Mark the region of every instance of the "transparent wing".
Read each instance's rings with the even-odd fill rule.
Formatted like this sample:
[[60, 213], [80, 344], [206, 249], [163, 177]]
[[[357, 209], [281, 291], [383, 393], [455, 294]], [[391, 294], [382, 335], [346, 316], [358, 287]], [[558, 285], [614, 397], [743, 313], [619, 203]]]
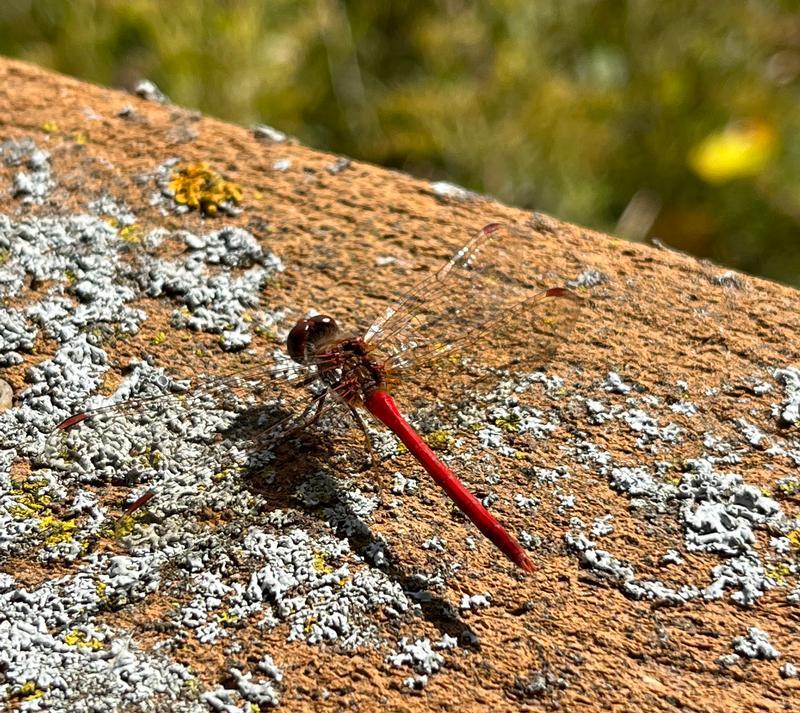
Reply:
[[490, 224], [485, 227], [462, 248], [440, 270], [421, 282], [402, 300], [372, 325], [365, 338], [380, 361], [386, 364], [390, 372], [444, 363], [450, 358], [476, 356], [483, 367], [504, 367], [512, 364], [548, 357], [548, 353], [574, 324], [581, 300], [572, 291], [561, 287], [546, 287], [548, 282], [536, 237], [531, 233], [521, 233], [499, 224]]
[[156, 418], [168, 405], [173, 415], [188, 414], [206, 408], [234, 408], [269, 397], [269, 393], [288, 392], [288, 387], [298, 388], [313, 381], [315, 377], [313, 369], [292, 362], [269, 367], [259, 364], [246, 368], [240, 368], [221, 375], [210, 375], [196, 373], [184, 379], [173, 378], [159, 371], [149, 369], [139, 374], [125, 386], [122, 400], [77, 412], [58, 424], [55, 431], [66, 431], [85, 421], [95, 426], [121, 419], [140, 418]]
[[[198, 378], [192, 391], [133, 398], [114, 406], [90, 410], [65, 421], [65, 426], [50, 433], [44, 461], [54, 469], [71, 473], [83, 482], [98, 483], [146, 484], [158, 493], [163, 483], [179, 483], [191, 493], [207, 478], [229, 473], [256, 473], [272, 460], [274, 447], [323, 417], [336, 401], [336, 391], [319, 381], [279, 372], [281, 387], [267, 381], [260, 392], [254, 391], [250, 382], [275, 374], [275, 370], [252, 370], [244, 375], [231, 375], [209, 379]], [[151, 497], [145, 493], [142, 503]]]
[[207, 466], [213, 471], [253, 467], [269, 458], [268, 451], [274, 444], [320, 418], [332, 402], [330, 389], [318, 380], [316, 369], [291, 362], [268, 367], [262, 363], [217, 376], [196, 373], [188, 379], [177, 381], [147, 364], [140, 364], [118, 389], [114, 398], [125, 398], [118, 402], [83, 410], [64, 420], [47, 438], [45, 457], [56, 468], [80, 473], [82, 478], [98, 482], [119, 481], [131, 483], [150, 478], [145, 473], [166, 469], [202, 471]]

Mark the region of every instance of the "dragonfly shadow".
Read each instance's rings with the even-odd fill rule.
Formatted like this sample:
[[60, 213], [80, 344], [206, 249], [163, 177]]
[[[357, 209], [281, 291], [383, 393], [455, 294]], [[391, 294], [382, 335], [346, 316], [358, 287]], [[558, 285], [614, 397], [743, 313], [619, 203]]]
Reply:
[[[364, 507], [363, 493], [354, 494], [353, 483], [337, 476], [336, 465], [345, 451], [345, 443], [338, 443], [339, 437], [333, 439], [312, 426], [287, 435], [285, 439], [271, 444], [268, 451], [256, 450], [249, 455], [240, 475], [246, 488], [261, 499], [264, 513], [282, 509], [299, 511], [333, 528], [338, 536], [347, 539], [350, 549], [401, 587], [405, 593], [419, 605], [423, 617], [441, 632], [460, 640], [463, 645], [477, 647], [477, 637], [450, 602], [426, 588], [425, 582], [418, 572], [404, 566], [384, 538], [371, 531], [367, 516], [370, 509]], [[259, 421], [286, 416], [272, 408], [258, 407], [241, 414], [225, 433], [225, 437], [251, 443], [257, 434]], [[370, 477], [371, 464], [365, 455], [362, 471], [365, 481]], [[358, 471], [350, 466], [351, 477], [359, 477]]]

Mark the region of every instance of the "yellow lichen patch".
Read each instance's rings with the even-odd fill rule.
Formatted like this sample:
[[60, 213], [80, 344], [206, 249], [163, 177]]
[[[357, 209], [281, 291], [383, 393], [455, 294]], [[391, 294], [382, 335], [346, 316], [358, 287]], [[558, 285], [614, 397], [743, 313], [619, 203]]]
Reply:
[[446, 432], [442, 430], [438, 430], [432, 432], [427, 435], [426, 441], [432, 450], [447, 450], [449, 447], [452, 440], [451, 436]]
[[211, 479], [216, 482], [219, 482], [226, 479], [232, 474], [234, 469], [227, 468], [212, 474]]
[[40, 489], [47, 485], [47, 481], [43, 480], [30, 480], [22, 483], [17, 487], [13, 488], [9, 493], [15, 497], [15, 504], [8, 508], [8, 512], [16, 519], [21, 519], [39, 516], [47, 509], [51, 502], [51, 497], [45, 493], [39, 493]]
[[787, 536], [792, 545], [796, 548], [800, 549], [800, 530], [797, 529], [790, 532]]
[[67, 645], [74, 646], [96, 650], [103, 648], [102, 642], [93, 637], [90, 639], [84, 631], [78, 629], [74, 629], [65, 635], [64, 641]]
[[127, 242], [135, 244], [140, 244], [142, 241], [142, 228], [136, 224], [131, 224], [120, 229], [119, 234], [120, 238]]
[[778, 490], [784, 495], [791, 496], [798, 494], [800, 494], [800, 480], [789, 479], [791, 480], [785, 480], [777, 486]]
[[107, 592], [107, 588], [108, 588], [106, 583], [99, 580], [95, 582], [95, 589], [99, 599], [103, 603], [107, 602], [109, 598]]
[[159, 330], [153, 337], [151, 341], [153, 345], [158, 346], [162, 344], [166, 341], [167, 336], [165, 332]]
[[80, 145], [84, 145], [88, 143], [88, 137], [86, 133], [80, 131], [73, 134], [73, 140], [76, 144]]
[[150, 467], [157, 468], [161, 461], [162, 461], [163, 455], [160, 450], [154, 450], [148, 447], [138, 456], [137, 460], [145, 467]]
[[217, 617], [218, 622], [223, 625], [232, 625], [238, 622], [239, 618], [237, 615], [233, 614], [226, 610], [224, 610], [218, 614]]
[[44, 695], [44, 691], [38, 687], [35, 681], [29, 680], [22, 685], [17, 693], [17, 697], [23, 701], [31, 701], [40, 698]]
[[129, 515], [125, 514], [119, 517], [114, 523], [112, 530], [112, 534], [115, 539], [120, 539], [131, 534], [136, 524], [136, 513], [134, 513]]
[[52, 515], [46, 515], [38, 521], [38, 526], [45, 536], [44, 544], [51, 547], [62, 543], [72, 541], [74, 531], [77, 527], [77, 522], [73, 520], [60, 520]]
[[311, 634], [313, 630], [313, 626], [317, 621], [317, 617], [311, 616], [306, 622], [304, 626], [304, 634], [307, 636]]
[[45, 122], [41, 125], [41, 129], [47, 133], [55, 133], [59, 131], [59, 128], [57, 122], [51, 120]]
[[312, 565], [316, 571], [326, 574], [330, 574], [334, 571], [332, 567], [325, 562], [324, 555], [321, 553], [315, 553], [312, 561]]
[[791, 572], [791, 568], [786, 564], [780, 564], [765, 571], [766, 576], [773, 581], [779, 586], [784, 586], [786, 583], [785, 579]]
[[279, 340], [276, 333], [270, 329], [266, 327], [262, 326], [256, 326], [253, 330], [256, 336], [263, 338], [271, 342], [275, 343], [279, 342]]
[[519, 432], [519, 419], [513, 418], [499, 418], [495, 420], [495, 425], [505, 431], [510, 432]]
[[242, 199], [242, 190], [237, 184], [226, 180], [204, 162], [177, 167], [173, 172], [169, 184], [169, 188], [176, 203], [200, 210], [205, 214], [212, 215], [216, 214], [221, 206], [227, 203], [238, 205]]

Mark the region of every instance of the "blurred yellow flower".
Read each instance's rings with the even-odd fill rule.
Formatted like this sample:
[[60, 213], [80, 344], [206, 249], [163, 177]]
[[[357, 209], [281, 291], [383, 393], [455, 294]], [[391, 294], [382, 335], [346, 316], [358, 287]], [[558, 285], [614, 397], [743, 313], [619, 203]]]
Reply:
[[744, 121], [731, 124], [721, 131], [710, 134], [690, 151], [688, 162], [693, 171], [708, 183], [719, 183], [736, 178], [756, 175], [761, 172], [773, 154], [777, 138], [774, 129], [764, 121]]

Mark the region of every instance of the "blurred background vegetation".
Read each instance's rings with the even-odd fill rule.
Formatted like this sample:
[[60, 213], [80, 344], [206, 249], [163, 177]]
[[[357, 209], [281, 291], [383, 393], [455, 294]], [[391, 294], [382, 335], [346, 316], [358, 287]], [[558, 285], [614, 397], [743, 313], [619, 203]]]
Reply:
[[297, 136], [307, 144], [431, 178], [448, 180], [512, 203], [640, 241], [655, 236], [672, 246], [757, 274], [800, 286], [800, 7], [797, 0], [743, 0], [733, 3], [680, 0], [441, 0], [429, 2], [353, 0], [0, 0], [0, 52], [102, 84], [131, 88], [140, 77], [150, 78], [175, 102], [245, 125], [261, 121]]

